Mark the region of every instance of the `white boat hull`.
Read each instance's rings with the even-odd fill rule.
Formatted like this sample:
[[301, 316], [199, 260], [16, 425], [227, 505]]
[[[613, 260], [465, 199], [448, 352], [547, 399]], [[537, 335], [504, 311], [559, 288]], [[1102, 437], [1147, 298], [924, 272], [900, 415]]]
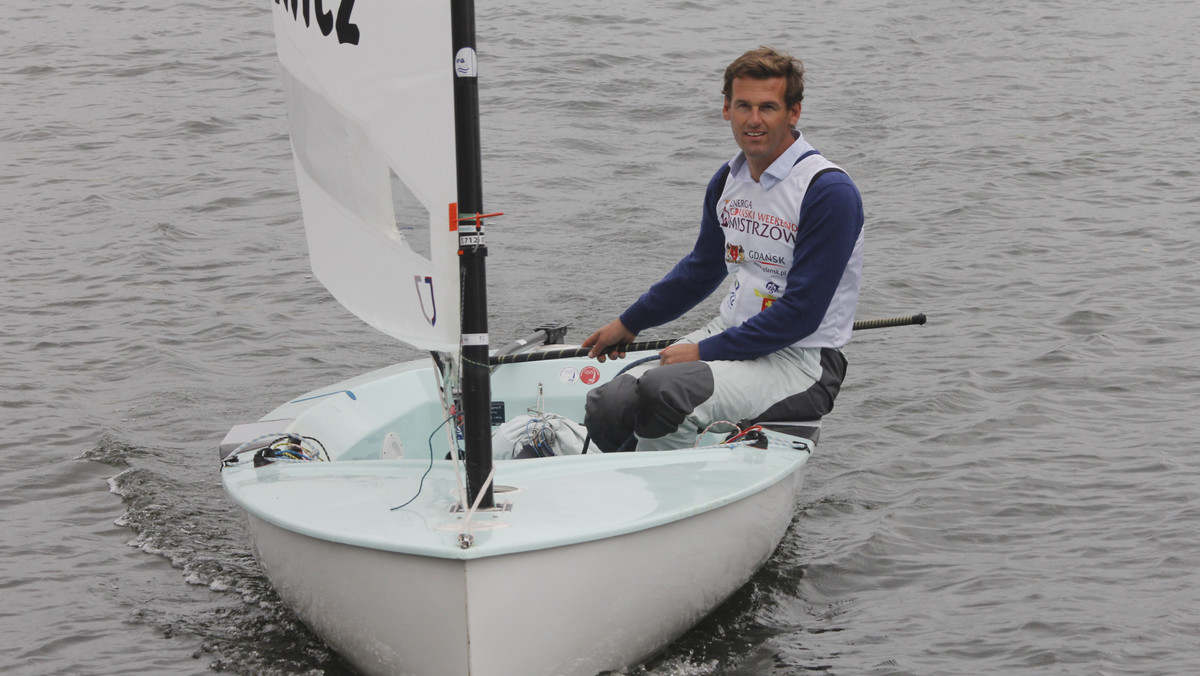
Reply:
[[473, 560], [442, 559], [382, 551], [325, 541], [289, 531], [252, 516], [250, 520], [258, 559], [282, 598], [312, 629], [364, 674], [390, 675], [549, 676], [591, 676], [605, 670], [628, 668], [644, 661], [679, 637], [745, 583], [773, 552], [793, 516], [802, 471], [782, 482], [737, 502], [674, 523], [598, 541]]
[[[222, 470], [226, 492], [247, 512], [256, 555], [283, 600], [320, 636], [364, 674], [431, 676], [586, 676], [639, 664], [670, 644], [749, 580], [777, 546], [793, 516], [811, 443], [773, 432], [760, 445], [719, 445], [675, 451], [598, 454], [496, 461], [497, 511], [476, 514], [466, 526], [453, 463], [443, 459], [448, 442], [433, 403], [419, 401], [437, 395], [430, 369], [403, 364], [339, 384], [280, 406], [257, 425], [320, 439], [334, 462], [252, 463], [248, 451]], [[588, 363], [563, 361], [547, 365], [505, 366], [493, 376], [493, 397], [510, 411], [521, 411], [538, 398], [569, 416], [579, 416], [584, 386], [560, 373]], [[391, 435], [402, 437], [404, 459], [387, 459]], [[465, 531], [472, 537], [470, 548], [460, 546]]]

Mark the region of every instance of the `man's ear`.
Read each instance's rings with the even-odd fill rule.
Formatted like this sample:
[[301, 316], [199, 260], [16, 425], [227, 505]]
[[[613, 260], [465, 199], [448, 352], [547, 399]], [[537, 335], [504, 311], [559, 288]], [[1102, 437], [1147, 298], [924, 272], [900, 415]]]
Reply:
[[798, 122], [798, 120], [801, 114], [801, 102], [797, 102], [789, 111], [789, 120], [790, 126], [795, 126]]

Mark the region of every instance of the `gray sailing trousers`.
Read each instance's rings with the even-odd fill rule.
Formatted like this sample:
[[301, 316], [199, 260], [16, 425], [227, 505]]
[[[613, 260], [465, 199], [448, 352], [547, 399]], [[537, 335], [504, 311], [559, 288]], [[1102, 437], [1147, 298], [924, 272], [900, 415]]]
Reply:
[[[692, 447], [706, 430], [718, 433], [733, 431], [735, 425], [775, 422], [818, 421], [831, 410], [846, 371], [846, 360], [838, 349], [789, 347], [756, 359], [740, 361], [701, 361], [662, 366], [655, 361], [639, 365], [588, 393], [585, 409], [585, 423], [592, 438], [602, 451], [631, 450], [631, 438], [636, 440], [636, 450], [663, 450]], [[678, 341], [695, 343], [726, 328], [720, 317]]]

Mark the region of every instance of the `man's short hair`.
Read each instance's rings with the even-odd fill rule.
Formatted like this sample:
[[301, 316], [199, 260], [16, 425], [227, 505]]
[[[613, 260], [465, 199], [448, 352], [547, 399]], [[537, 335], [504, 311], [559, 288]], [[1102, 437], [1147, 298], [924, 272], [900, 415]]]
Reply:
[[733, 80], [739, 77], [747, 77], [759, 80], [782, 76], [786, 82], [785, 104], [789, 108], [803, 99], [804, 81], [804, 67], [801, 61], [777, 50], [764, 46], [745, 53], [730, 64], [725, 71], [723, 92], [726, 100], [731, 100]]

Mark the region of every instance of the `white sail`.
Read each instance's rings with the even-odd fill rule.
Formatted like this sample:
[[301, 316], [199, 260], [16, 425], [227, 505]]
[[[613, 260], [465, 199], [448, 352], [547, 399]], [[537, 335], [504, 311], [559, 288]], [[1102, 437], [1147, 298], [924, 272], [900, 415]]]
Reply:
[[[283, 68], [289, 125], [313, 274], [342, 305], [373, 327], [417, 347], [430, 350], [457, 351], [460, 331], [453, 78], [454, 74], [449, 3], [407, 0], [379, 2], [274, 0], [276, 46]], [[393, 204], [393, 173], [421, 206], [397, 211]]]

